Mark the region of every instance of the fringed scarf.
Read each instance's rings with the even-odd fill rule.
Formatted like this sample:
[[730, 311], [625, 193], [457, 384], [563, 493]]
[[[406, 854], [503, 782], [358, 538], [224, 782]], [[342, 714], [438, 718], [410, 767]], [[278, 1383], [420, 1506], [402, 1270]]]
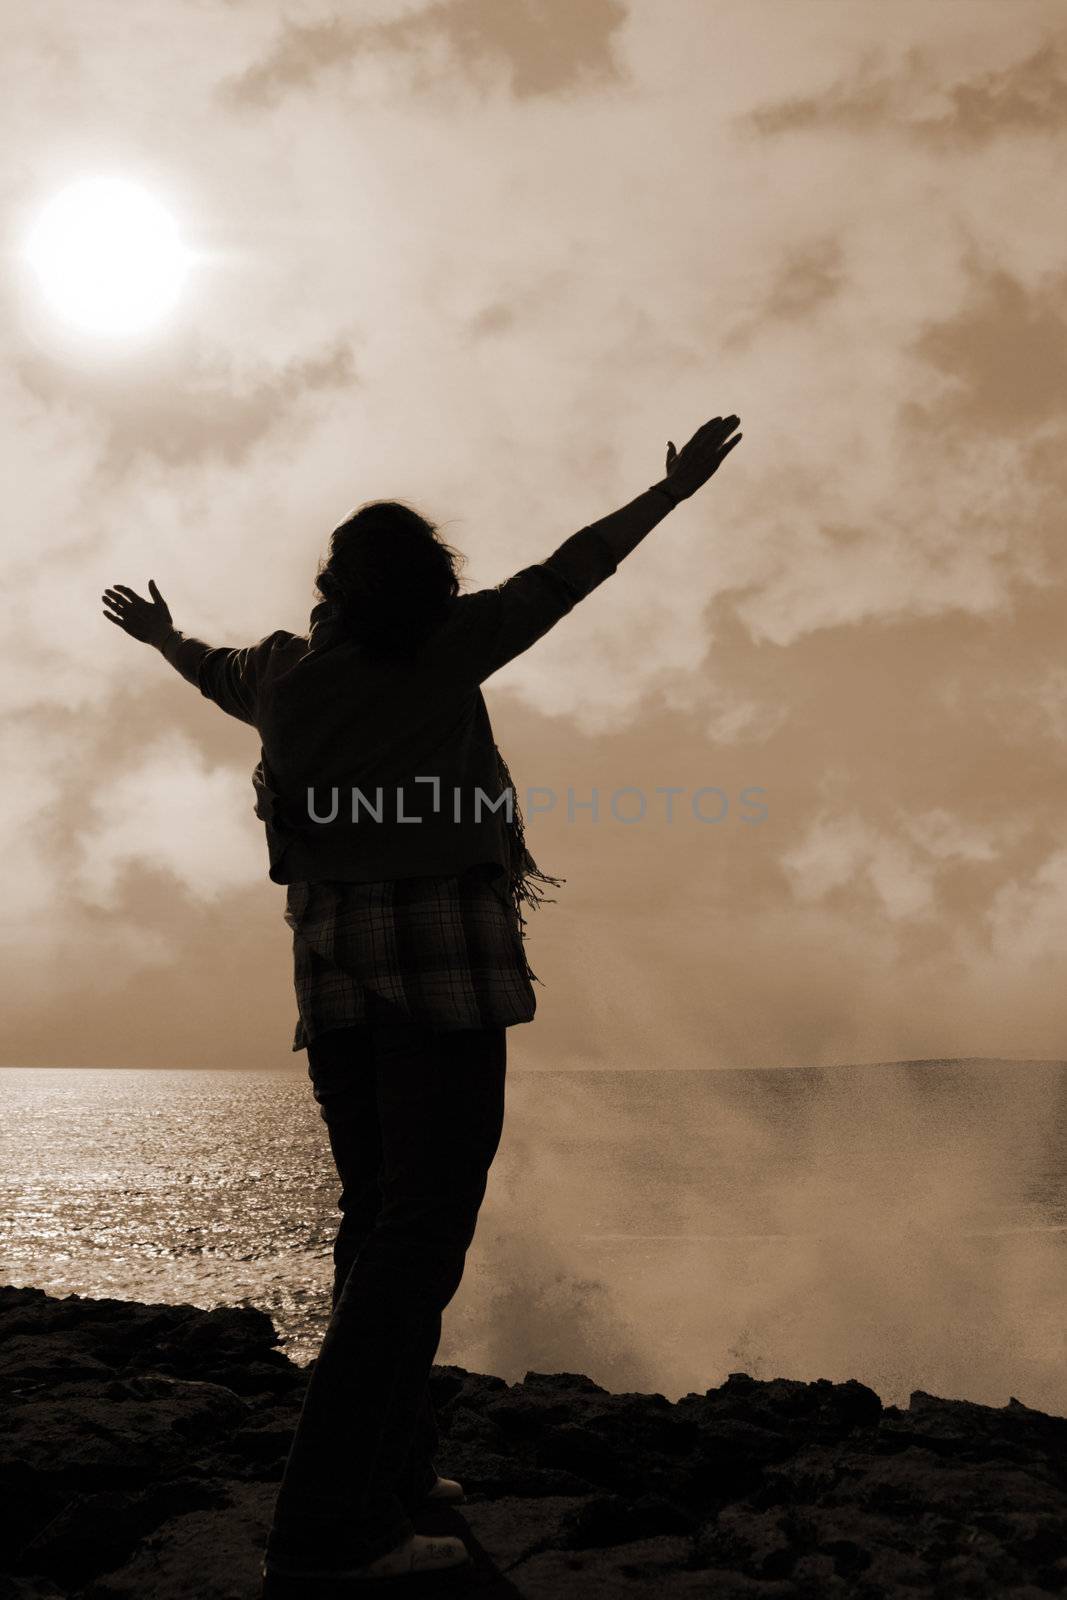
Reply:
[[509, 863], [509, 893], [523, 948], [527, 974], [531, 981], [541, 982], [533, 972], [525, 955], [526, 918], [523, 909], [523, 905], [534, 909], [543, 903], [555, 903], [554, 898], [546, 896], [540, 885], [562, 886], [567, 880], [542, 873], [526, 845], [524, 821], [518, 798], [518, 793], [506, 762], [498, 747], [494, 746], [500, 775], [500, 793], [510, 788], [512, 801], [508, 823]]

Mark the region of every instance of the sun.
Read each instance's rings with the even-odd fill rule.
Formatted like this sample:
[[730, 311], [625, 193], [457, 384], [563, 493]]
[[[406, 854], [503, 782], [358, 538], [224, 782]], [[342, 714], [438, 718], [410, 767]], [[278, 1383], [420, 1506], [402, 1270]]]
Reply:
[[192, 259], [182, 243], [176, 223], [162, 204], [138, 185], [118, 176], [84, 178], [63, 190], [44, 207], [31, 230], [26, 249], [27, 258], [52, 309], [67, 322], [92, 335], [115, 336], [143, 331], [162, 319], [175, 306]]

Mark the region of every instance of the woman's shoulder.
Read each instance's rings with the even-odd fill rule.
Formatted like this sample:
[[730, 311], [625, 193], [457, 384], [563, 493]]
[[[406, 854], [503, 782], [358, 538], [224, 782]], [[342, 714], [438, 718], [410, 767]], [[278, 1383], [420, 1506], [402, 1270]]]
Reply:
[[472, 656], [476, 657], [485, 640], [493, 638], [499, 625], [501, 597], [496, 589], [483, 589], [458, 595], [449, 600], [440, 621], [425, 641], [420, 654], [425, 661], [457, 661], [462, 663]]

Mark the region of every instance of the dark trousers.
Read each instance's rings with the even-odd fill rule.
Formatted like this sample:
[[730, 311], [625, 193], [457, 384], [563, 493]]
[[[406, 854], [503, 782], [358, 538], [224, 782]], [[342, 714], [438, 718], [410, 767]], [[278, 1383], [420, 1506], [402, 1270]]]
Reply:
[[361, 1564], [391, 1549], [413, 1531], [410, 1512], [436, 1480], [433, 1458], [439, 1439], [427, 1382], [441, 1334], [441, 1315], [459, 1285], [503, 1125], [507, 1029], [499, 1027], [441, 1032], [417, 1024], [384, 1002], [375, 1001], [365, 1023], [320, 1035], [308, 1048], [308, 1070], [341, 1181], [341, 1221], [333, 1252], [335, 1270], [332, 1317], [313, 1367], [277, 1499], [266, 1557], [278, 1565], [323, 1570]]

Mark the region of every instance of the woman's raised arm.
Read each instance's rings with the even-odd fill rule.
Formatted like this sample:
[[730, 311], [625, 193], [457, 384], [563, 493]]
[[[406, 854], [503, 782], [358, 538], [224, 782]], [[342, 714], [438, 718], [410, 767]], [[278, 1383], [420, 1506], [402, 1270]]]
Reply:
[[544, 560], [520, 570], [502, 584], [461, 597], [457, 604], [457, 625], [452, 634], [462, 670], [481, 682], [538, 640], [616, 570], [618, 563], [679, 503], [709, 479], [742, 436], [730, 437], [739, 419], [735, 416], [714, 419], [702, 426], [679, 454], [668, 441], [666, 476], [621, 509], [577, 531]]
[[742, 438], [740, 432], [730, 439], [740, 419], [735, 415], [724, 419], [717, 417], [701, 426], [679, 454], [668, 440], [665, 477], [623, 508], [590, 525], [609, 546], [617, 563], [630, 553], [663, 517], [663, 499], [675, 504], [689, 497], [712, 476], [726, 456]]

